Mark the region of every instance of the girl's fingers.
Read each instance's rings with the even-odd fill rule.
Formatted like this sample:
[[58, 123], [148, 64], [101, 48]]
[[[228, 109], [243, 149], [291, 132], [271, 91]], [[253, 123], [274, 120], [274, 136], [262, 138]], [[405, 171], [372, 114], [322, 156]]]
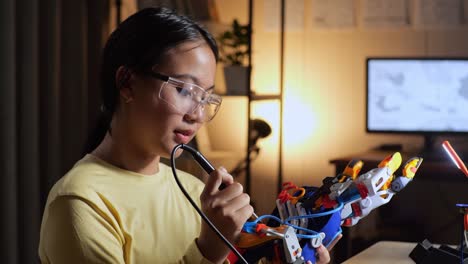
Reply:
[[212, 172], [208, 178], [206, 184], [205, 183], [204, 194], [207, 195], [211, 195], [209, 196], [216, 194], [219, 190], [220, 187], [223, 183], [228, 186], [232, 184], [234, 181], [233, 182], [233, 177], [227, 172], [225, 168], [221, 167], [220, 168]]
[[330, 251], [337, 243], [342, 237], [342, 234], [339, 234], [330, 244], [327, 248], [327, 250], [329, 250]]
[[330, 262], [330, 256], [328, 250], [322, 245], [321, 245], [316, 249], [317, 259], [318, 259], [317, 264], [325, 264]]

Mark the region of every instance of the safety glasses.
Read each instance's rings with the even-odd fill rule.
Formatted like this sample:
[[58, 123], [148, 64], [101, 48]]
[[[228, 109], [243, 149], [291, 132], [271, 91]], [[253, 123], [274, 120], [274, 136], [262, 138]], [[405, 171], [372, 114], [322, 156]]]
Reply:
[[222, 101], [221, 96], [206, 91], [201, 87], [195, 84], [187, 83], [165, 75], [152, 71], [147, 73], [152, 77], [162, 81], [164, 81], [159, 92], [159, 98], [170, 105], [181, 114], [192, 114], [197, 111], [201, 111], [202, 117], [202, 121], [205, 122], [212, 120], [218, 111]]

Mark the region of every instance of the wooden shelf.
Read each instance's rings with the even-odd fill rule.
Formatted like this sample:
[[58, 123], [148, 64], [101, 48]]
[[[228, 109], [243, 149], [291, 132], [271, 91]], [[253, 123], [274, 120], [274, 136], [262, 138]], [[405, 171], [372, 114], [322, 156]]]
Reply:
[[277, 94], [279, 95], [251, 95], [251, 99], [252, 101], [256, 100], [254, 101], [263, 100], [281, 100], [281, 95]]

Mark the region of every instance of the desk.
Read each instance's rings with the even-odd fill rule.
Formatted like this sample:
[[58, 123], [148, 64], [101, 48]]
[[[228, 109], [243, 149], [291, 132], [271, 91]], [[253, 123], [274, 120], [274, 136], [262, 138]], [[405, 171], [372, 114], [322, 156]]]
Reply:
[[345, 264], [372, 264], [376, 263], [383, 264], [411, 264], [415, 263], [409, 256], [410, 252], [413, 250], [417, 243], [402, 242], [386, 241], [380, 241], [360, 253], [342, 263]]
[[[432, 161], [424, 160], [413, 181], [387, 204], [374, 210], [370, 215], [360, 221], [355, 227], [343, 228], [343, 239], [335, 246], [334, 253], [335, 260], [339, 263], [359, 252], [373, 243], [386, 240], [397, 241], [418, 242], [428, 238], [432, 243], [447, 244], [458, 244], [460, 228], [458, 224], [460, 220], [458, 211], [454, 204], [459, 203], [466, 203], [468, 199], [468, 182], [464, 175], [449, 161]], [[351, 159], [361, 159], [364, 163], [361, 174], [374, 168], [387, 156], [393, 153], [393, 151], [371, 151], [338, 158], [329, 162], [335, 166], [337, 174], [341, 173]], [[401, 152], [404, 163], [416, 154]], [[366, 225], [374, 228], [370, 230]]]

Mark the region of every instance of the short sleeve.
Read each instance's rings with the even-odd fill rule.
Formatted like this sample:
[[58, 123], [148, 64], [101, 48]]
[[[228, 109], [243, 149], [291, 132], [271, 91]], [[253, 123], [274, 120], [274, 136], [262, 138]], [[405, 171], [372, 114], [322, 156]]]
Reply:
[[123, 243], [110, 223], [97, 211], [87, 202], [78, 197], [70, 196], [59, 196], [49, 205], [47, 218], [45, 221], [41, 236], [42, 252], [40, 251], [41, 263], [125, 263]]

